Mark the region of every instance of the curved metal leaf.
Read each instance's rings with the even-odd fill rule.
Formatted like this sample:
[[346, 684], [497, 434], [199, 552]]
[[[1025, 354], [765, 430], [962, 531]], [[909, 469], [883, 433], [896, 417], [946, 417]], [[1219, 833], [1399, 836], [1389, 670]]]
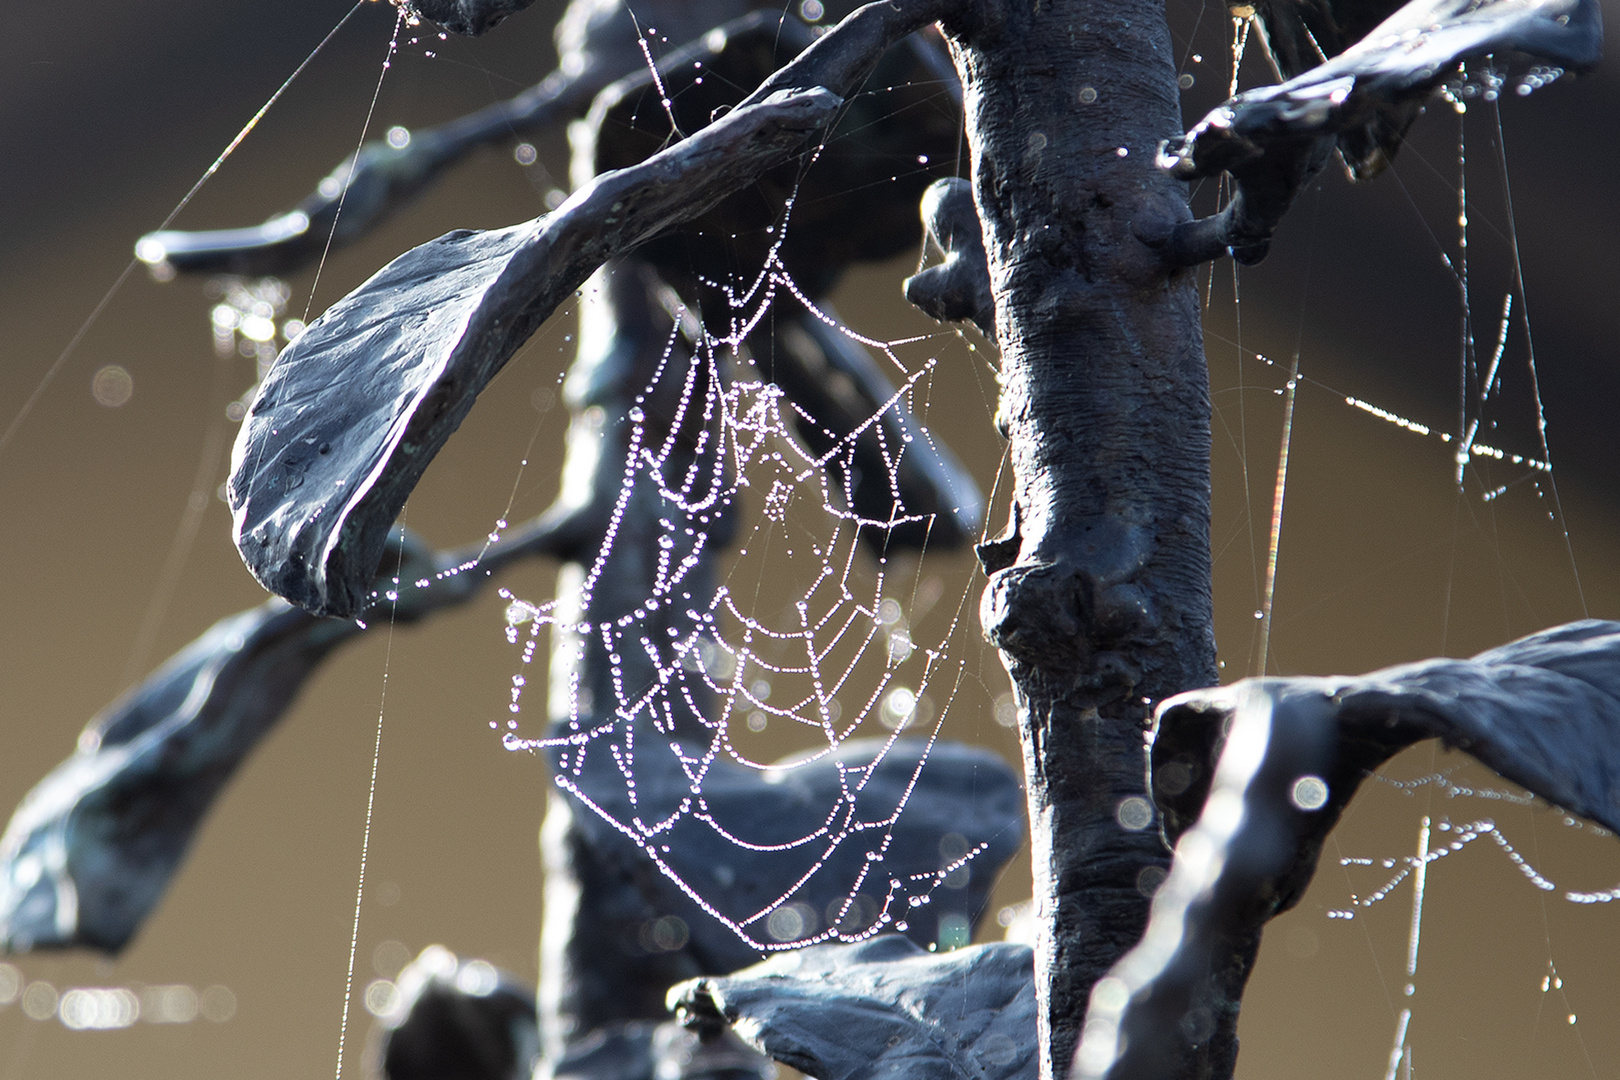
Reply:
[[1036, 1016], [1032, 951], [1015, 943], [972, 946], [941, 954], [929, 954], [903, 938], [887, 935], [856, 945], [818, 946], [779, 956], [726, 977], [694, 980], [673, 987], [668, 998], [685, 1024], [701, 1029], [727, 1024], [766, 1055], [821, 1080], [863, 1080], [870, 1077], [908, 1076], [970, 1080], [1029, 1080], [1036, 1075]]
[[1209, 782], [1194, 782], [1179, 795], [1168, 794], [1157, 772], [1166, 765], [1212, 757], [1220, 727], [1234, 714], [1248, 686], [1257, 687], [1286, 718], [1326, 702], [1339, 728], [1338, 757], [1353, 757], [1357, 768], [1370, 769], [1415, 741], [1438, 737], [1555, 805], [1620, 832], [1620, 623], [1586, 620], [1543, 631], [1465, 660], [1437, 659], [1389, 668], [1360, 677], [1264, 679], [1181, 695], [1162, 705], [1153, 750], [1156, 791], [1172, 839], [1191, 822]]
[[[942, 921], [955, 916], [965, 928], [983, 912], [998, 871], [1022, 843], [1024, 804], [1020, 779], [998, 755], [977, 747], [918, 739], [852, 740], [821, 760], [768, 774], [720, 760], [707, 768], [697, 813], [678, 814], [694, 800], [692, 775], [665, 743], [646, 736], [635, 743], [636, 790], [627, 793], [615, 756], [600, 751], [557, 771], [557, 784], [585, 805], [574, 816], [596, 859], [619, 865], [626, 880], [651, 858], [666, 875], [640, 875], [654, 909], [682, 916], [692, 936], [686, 948], [704, 972], [732, 971], [757, 959], [759, 953], [713, 914], [739, 924], [757, 940], [772, 942], [767, 919], [785, 895], [799, 908], [803, 940], [869, 932], [889, 897], [887, 923], [906, 922], [908, 935], [926, 945], [939, 941]], [[680, 816], [679, 823], [638, 844], [618, 823], [662, 821]], [[979, 853], [961, 867], [953, 888], [941, 884], [954, 864], [972, 850]], [[926, 907], [908, 908], [911, 894], [932, 896]], [[616, 940], [621, 931], [606, 926], [603, 940]]]
[[1168, 835], [1179, 838], [1170, 876], [1157, 892], [1145, 937], [1093, 990], [1076, 1076], [1139, 1080], [1170, 1074], [1170, 1065], [1205, 1047], [1229, 1073], [1238, 1005], [1266, 920], [1296, 904], [1315, 870], [1321, 844], [1361, 781], [1383, 761], [1410, 744], [1436, 736], [1560, 807], [1615, 829], [1620, 826], [1620, 623], [1589, 620], [1551, 629], [1465, 660], [1435, 659], [1352, 678], [1263, 679], [1180, 695], [1160, 707], [1152, 751], [1152, 776]]
[[780, 93], [754, 109], [741, 109], [641, 165], [599, 178], [553, 213], [528, 223], [490, 232], [456, 231], [404, 254], [320, 317], [280, 358], [261, 386], [237, 440], [229, 489], [238, 549], [264, 587], [315, 613], [348, 616], [361, 610], [392, 522], [430, 460], [463, 420], [481, 390], [549, 314], [605, 260], [671, 223], [699, 213], [784, 156], [833, 117], [841, 99], [824, 89]]
[[1583, 71], [1599, 60], [1602, 37], [1601, 10], [1594, 0], [1412, 0], [1345, 51], [1281, 84], [1240, 93], [1161, 151], [1160, 164], [1185, 180], [1229, 171], [1239, 186], [1230, 206], [1218, 216], [1179, 226], [1168, 238], [1168, 256], [1175, 262], [1198, 262], [1231, 251], [1241, 261], [1256, 262], [1263, 257], [1272, 232], [1301, 184], [1324, 165], [1335, 143], [1354, 178], [1377, 176], [1393, 158], [1406, 132], [1434, 90], [1465, 61], [1495, 54], [1521, 53], [1564, 69]]
[[77, 752], [39, 783], [18, 807], [0, 843], [0, 947], [11, 952], [82, 945], [114, 953], [126, 945], [167, 887], [203, 815], [234, 770], [281, 715], [310, 672], [335, 644], [358, 631], [354, 624], [324, 621], [277, 600], [221, 621], [94, 722], [80, 736]]
[[[199, 824], [231, 776], [287, 710], [310, 675], [333, 648], [365, 630], [358, 622], [320, 619], [277, 599], [220, 621], [87, 726], [75, 753], [38, 784], [17, 808], [0, 842], [0, 951], [84, 946], [116, 953], [126, 945], [160, 900], [180, 865]], [[396, 539], [399, 576], [407, 582], [391, 603], [390, 623], [407, 623], [469, 600], [499, 567], [551, 548], [559, 541], [557, 522], [544, 518], [509, 533], [498, 541], [435, 554], [408, 534]]]

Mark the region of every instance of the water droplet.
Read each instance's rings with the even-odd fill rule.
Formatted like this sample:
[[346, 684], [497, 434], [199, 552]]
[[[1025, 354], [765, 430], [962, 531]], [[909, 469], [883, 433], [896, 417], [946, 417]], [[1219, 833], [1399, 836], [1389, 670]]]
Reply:
[[107, 408], [118, 408], [128, 403], [133, 394], [134, 385], [132, 375], [120, 365], [107, 365], [98, 370], [92, 380], [92, 394], [97, 403]]
[[1295, 806], [1301, 810], [1312, 811], [1321, 809], [1328, 801], [1330, 792], [1327, 784], [1320, 778], [1313, 775], [1307, 775], [1299, 778], [1293, 786], [1290, 797]]
[[1139, 796], [1130, 796], [1120, 801], [1116, 809], [1115, 817], [1120, 826], [1128, 831], [1137, 832], [1147, 828], [1154, 820], [1154, 809], [1146, 798]]

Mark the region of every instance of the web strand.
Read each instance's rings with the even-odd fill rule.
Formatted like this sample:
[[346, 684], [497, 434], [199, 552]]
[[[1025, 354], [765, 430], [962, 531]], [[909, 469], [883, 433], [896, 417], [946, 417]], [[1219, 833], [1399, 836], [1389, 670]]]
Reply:
[[351, 157], [321, 256], [317, 264], [302, 319], [308, 321], [322, 273], [331, 250], [353, 178], [360, 162], [360, 156], [367, 138], [383, 86], [398, 50], [400, 33], [408, 16], [408, 5], [400, 3], [394, 26], [361, 130], [354, 153]]
[[1546, 411], [1542, 398], [1516, 222], [1499, 101], [1492, 100], [1496, 133], [1496, 141], [1508, 222], [1515, 285], [1521, 300], [1520, 307], [1527, 348], [1527, 362], [1536, 416], [1536, 424], [1542, 459], [1549, 463], [1547, 482], [1553, 498], [1554, 509], [1583, 615], [1590, 615], [1586, 597], [1555, 478], [1550, 473], [1551, 456], [1547, 433]]
[[1287, 483], [1289, 456], [1292, 438], [1295, 406], [1299, 377], [1299, 358], [1296, 352], [1290, 371], [1285, 391], [1284, 414], [1268, 542], [1260, 623], [1252, 675], [1265, 676], [1271, 632], [1279, 548]]
[[[254, 129], [288, 89], [358, 10], [364, 6], [365, 0], [358, 0], [267, 100], [210, 165], [158, 226], [158, 231], [167, 229]], [[0, 436], [1, 454], [88, 333], [140, 263], [137, 258], [130, 260], [48, 369]]]
[[390, 617], [382, 667], [377, 719], [374, 731], [373, 750], [368, 781], [368, 788], [349, 947], [335, 1071], [335, 1080], [342, 1080], [346, 1058], [346, 1048], [350, 1009], [354, 996], [354, 977], [374, 815], [381, 746], [386, 712], [388, 681], [392, 650], [395, 615], [398, 607], [399, 569], [403, 561], [404, 528], [401, 524], [401, 551], [392, 582], [394, 588], [390, 605]]

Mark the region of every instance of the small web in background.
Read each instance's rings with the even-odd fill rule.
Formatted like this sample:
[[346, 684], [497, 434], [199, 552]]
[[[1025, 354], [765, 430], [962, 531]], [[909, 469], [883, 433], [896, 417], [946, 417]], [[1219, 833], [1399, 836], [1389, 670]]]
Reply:
[[[1284, 508], [1297, 395], [1328, 396], [1363, 416], [1440, 447], [1449, 461], [1456, 492], [1475, 506], [1488, 503], [1485, 515], [1461, 507], [1453, 548], [1461, 546], [1464, 516], [1484, 532], [1493, 532], [1498, 500], [1534, 500], [1534, 512], [1551, 525], [1564, 548], [1568, 577], [1583, 615], [1587, 603], [1563, 507], [1559, 499], [1515, 218], [1499, 109], [1502, 96], [1520, 100], [1564, 77], [1561, 69], [1538, 65], [1509, 75], [1488, 62], [1470, 66], [1442, 87], [1422, 125], [1440, 125], [1446, 104], [1457, 114], [1456, 158], [1450, 176], [1409, 142], [1389, 174], [1371, 183], [1398, 186], [1432, 242], [1432, 250], [1456, 292], [1459, 329], [1455, 347], [1455, 416], [1414, 418], [1349, 382], [1342, 372], [1319, 378], [1307, 346], [1308, 308], [1321, 308], [1320, 294], [1333, 291], [1331, 276], [1317, 271], [1315, 257], [1304, 272], [1291, 354], [1256, 350], [1244, 336], [1241, 266], [1211, 268], [1204, 287], [1206, 309], [1216, 309], [1216, 282], [1230, 272], [1230, 335], [1206, 326], [1212, 347], [1237, 353], [1236, 417], [1224, 418], [1217, 394], [1217, 423], [1229, 426], [1242, 466], [1245, 511], [1238, 532], [1214, 539], [1218, 556], [1241, 535], [1247, 535], [1253, 582], [1255, 627], [1245, 674], [1277, 674], [1270, 651], [1277, 568], [1283, 542]], [[1282, 399], [1283, 415], [1273, 477], [1252, 476], [1251, 449], [1270, 441], [1270, 432], [1252, 427], [1250, 394], [1263, 390]], [[1484, 170], [1498, 190], [1471, 194], [1464, 121], [1472, 106], [1495, 122]], [[1404, 175], [1451, 188], [1455, 217], [1450, 231], [1413, 198]], [[1229, 91], [1237, 91], [1244, 58], [1256, 63], [1247, 47], [1254, 12], [1246, 8], [1233, 10]], [[1330, 225], [1313, 225], [1312, 249], [1329, 256], [1335, 241]], [[1189, 47], [1182, 63], [1184, 90], [1193, 84], [1192, 71], [1205, 59]], [[1470, 216], [1483, 218], [1491, 248], [1481, 254]], [[1315, 186], [1338, 182], [1331, 164]], [[1303, 194], [1294, 216], [1309, 214]], [[1509, 512], [1523, 514], [1527, 503], [1520, 501]], [[1259, 82], [1275, 82], [1269, 66]], [[1223, 180], [1218, 199], [1230, 197]], [[1444, 632], [1437, 651], [1448, 648]]]
[[[1224, 420], [1243, 466], [1243, 522], [1231, 536], [1216, 536], [1217, 553], [1248, 533], [1256, 631], [1249, 650], [1248, 674], [1277, 673], [1274, 650], [1268, 663], [1274, 604], [1290, 602], [1276, 592], [1277, 561], [1290, 557], [1284, 512], [1290, 444], [1297, 438], [1294, 400], [1336, 401], [1372, 423], [1364, 438], [1426, 442], [1440, 453], [1403, 453], [1407, 475], [1388, 479], [1390, 486], [1407, 483], [1416, 470], [1447, 470], [1458, 501], [1457, 522], [1472, 522], [1503, 578], [1512, 578], [1497, 538], [1497, 513], [1539, 522], [1563, 547], [1566, 581], [1584, 615], [1586, 600], [1556, 483], [1527, 292], [1520, 255], [1498, 100], [1521, 99], [1558, 80], [1564, 72], [1538, 66], [1509, 75], [1490, 63], [1479, 63], [1447, 84], [1419, 125], [1445, 125], [1448, 112], [1456, 113], [1455, 161], [1437, 167], [1409, 144], [1393, 171], [1373, 185], [1437, 180], [1452, 190], [1452, 223], [1404, 196], [1421, 219], [1456, 298], [1455, 354], [1433, 359], [1455, 371], [1454, 412], [1450, 418], [1391, 407], [1380, 392], [1359, 388], [1339, 370], [1318, 377], [1307, 339], [1307, 307], [1320, 310], [1322, 289], [1306, 274], [1291, 356], [1269, 341], [1262, 352], [1245, 339], [1240, 268], [1231, 268], [1231, 335], [1206, 328], [1213, 349], [1230, 349], [1238, 355], [1236, 405]], [[1441, 1066], [1441, 1037], [1471, 1039], [1475, 1034], [1448, 1014], [1449, 987], [1437, 986], [1415, 1000], [1423, 923], [1466, 918], [1451, 897], [1424, 910], [1437, 878], [1447, 881], [1450, 861], [1487, 858], [1512, 868], [1542, 909], [1541, 925], [1492, 928], [1543, 942], [1541, 966], [1532, 972], [1539, 994], [1527, 1023], [1528, 1041], [1544, 1053], [1558, 1032], [1543, 1025], [1543, 1014], [1552, 1014], [1577, 1043], [1576, 1074], [1599, 1075], [1577, 999], [1593, 1014], [1605, 1012], [1601, 987], [1568, 987], [1558, 957], [1575, 960], [1567, 920], [1548, 916], [1548, 903], [1589, 910], [1613, 902], [1620, 893], [1568, 871], [1553, 875], [1533, 855], [1548, 830], [1503, 817], [1500, 806], [1531, 807], [1532, 796], [1497, 784], [1458, 782], [1449, 769], [1398, 781], [1380, 773], [1377, 786], [1460, 808], [1406, 818], [1417, 841], [1403, 854], [1339, 856], [1343, 880], [1322, 870], [1288, 937], [1290, 954], [1316, 955], [1316, 920], [1361, 926], [1394, 1021], [1387, 1061], [1379, 1063], [1387, 1080], [1413, 1076], [1414, 1032], [1431, 1039], [1428, 1072]], [[1401, 981], [1376, 960], [1394, 927], [1357, 918], [1379, 903], [1410, 898]], [[1231, 89], [1237, 88], [1254, 15], [1246, 10], [1234, 13], [1230, 43]], [[1592, 835], [1591, 844], [1614, 845], [1609, 831], [1556, 811], [1542, 809], [1535, 821], [1555, 819], [1562, 833]], [[1282, 429], [1254, 422], [1273, 413], [1244, 405], [1249, 393], [1282, 398]], [[1336, 236], [1325, 218], [1309, 241], [1320, 256], [1331, 257]], [[1182, 88], [1188, 90], [1203, 59], [1189, 43], [1182, 58]], [[1448, 541], [1454, 567], [1459, 548], [1481, 542], [1455, 523]], [[1217, 310], [1216, 284], [1228, 271], [1216, 266], [1205, 286], [1206, 309]], [[1445, 654], [1453, 585], [1449, 575], [1441, 640], [1430, 648]], [[1275, 475], [1251, 469], [1251, 446], [1258, 464], [1271, 452]], [[1430, 983], [1446, 983], [1450, 976], [1430, 958]], [[1614, 928], [1587, 918], [1584, 931], [1608, 935]], [[1607, 941], [1590, 941], [1586, 950], [1607, 951]], [[1468, 155], [1470, 137], [1488, 152]], [[1304, 194], [1293, 218], [1310, 213]], [[1405, 816], [1384, 807], [1382, 819]], [[1482, 121], [1463, 127], [1471, 112]], [[1268, 69], [1258, 82], [1276, 81]], [[1425, 1027], [1414, 1014], [1428, 1011]]]
[[[1395, 991], [1400, 1005], [1387, 1064], [1386, 1080], [1412, 1075], [1413, 1032], [1425, 920], [1461, 918], [1452, 907], [1425, 908], [1430, 889], [1450, 876], [1450, 866], [1461, 860], [1475, 877], [1505, 866], [1536, 894], [1544, 915], [1540, 929], [1545, 938], [1545, 966], [1532, 974], [1544, 999], [1536, 1004], [1537, 1021], [1550, 1010], [1573, 1035], [1589, 1069], [1598, 1074], [1581, 1028], [1577, 1000], [1584, 999], [1589, 1009], [1605, 1005], [1598, 992], [1567, 986], [1559, 966], [1551, 922], [1545, 916], [1546, 901], [1553, 900], [1580, 907], [1609, 903], [1620, 897], [1620, 887], [1596, 888], [1578, 878], [1592, 874], [1593, 854], [1606, 855], [1615, 835], [1609, 830], [1539, 803], [1534, 796], [1514, 787], [1468, 779], [1466, 773], [1486, 771], [1472, 766], [1444, 768], [1405, 779], [1377, 773], [1370, 782], [1406, 798], [1422, 798], [1430, 811], [1417, 817], [1415, 842], [1410, 854], [1373, 856], [1339, 854], [1335, 860], [1343, 872], [1345, 906], [1326, 909], [1325, 918], [1341, 924], [1355, 920], [1383, 902], [1399, 903], [1402, 895], [1410, 896], [1404, 962]], [[1557, 882], [1512, 834], [1528, 829], [1528, 847], [1537, 850], [1547, 844], [1547, 858], [1575, 864], [1568, 874], [1572, 881]], [[1443, 994], [1450, 979], [1443, 968], [1429, 973]], [[1539, 834], [1537, 825], [1551, 821], [1564, 836]], [[1604, 850], [1586, 848], [1572, 834], [1587, 834]], [[1456, 806], [1448, 812], [1436, 812], [1437, 805]], [[1516, 933], [1535, 933], [1530, 927], [1516, 927]], [[1517, 825], [1503, 823], [1510, 813]]]

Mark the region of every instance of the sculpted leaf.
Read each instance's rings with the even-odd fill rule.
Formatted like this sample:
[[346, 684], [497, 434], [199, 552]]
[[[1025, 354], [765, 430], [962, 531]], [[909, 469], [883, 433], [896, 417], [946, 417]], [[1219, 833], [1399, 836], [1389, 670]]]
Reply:
[[[917, 942], [937, 942], [941, 920], [955, 916], [965, 928], [984, 910], [997, 874], [1022, 841], [1024, 808], [1021, 787], [1014, 771], [993, 752], [963, 744], [909, 739], [849, 739], [834, 754], [762, 777], [758, 770], [717, 760], [710, 768], [696, 797], [688, 768], [659, 744], [653, 752], [638, 751], [634, 804], [615, 774], [619, 764], [605, 753], [591, 752], [578, 768], [558, 768], [558, 783], [588, 808], [576, 811], [576, 825], [596, 853], [629, 877], [651, 857], [667, 876], [642, 874], [644, 891], [658, 914], [678, 913], [691, 931], [688, 950], [705, 972], [730, 971], [756, 960], [760, 952], [708, 913], [733, 921], [754, 941], [815, 940], [866, 933], [900, 922]], [[665, 820], [696, 799], [700, 808], [651, 840], [639, 843], [612, 822]], [[781, 934], [769, 916], [791, 905], [793, 934]], [[907, 908], [909, 895], [932, 895], [927, 907]], [[949, 886], [937, 887], [959, 861]], [[692, 900], [693, 892], [703, 897], [703, 911]]]
[[84, 945], [111, 953], [123, 949], [164, 893], [205, 813], [239, 764], [280, 717], [309, 674], [331, 648], [354, 631], [353, 624], [324, 621], [277, 600], [221, 621], [84, 730], [76, 752], [26, 795], [0, 840], [0, 949], [13, 952]]
[[792, 151], [808, 134], [830, 122], [841, 100], [824, 89], [781, 92], [754, 108], [741, 109], [639, 166], [599, 177], [551, 215], [490, 232], [457, 231], [407, 252], [321, 316], [281, 356], [264, 381], [238, 436], [229, 491], [239, 552], [264, 587], [315, 613], [350, 617], [364, 609], [390, 526], [428, 464], [469, 412], [478, 395], [545, 318], [607, 258], [638, 243], [664, 226], [696, 215]]
[[886, 935], [861, 944], [818, 946], [779, 956], [726, 977], [695, 980], [671, 988], [670, 1002], [686, 1024], [700, 1029], [727, 1024], [763, 1053], [820, 1080], [856, 1080], [884, 1076], [950, 1077], [965, 1080], [1028, 1080], [1035, 1076], [1035, 999], [1031, 951], [1022, 944], [980, 944], [941, 954], [927, 953], [902, 937]]
[[1271, 234], [1305, 181], [1323, 168], [1336, 147], [1353, 179], [1376, 177], [1392, 161], [1406, 133], [1437, 88], [1456, 74], [1461, 63], [1491, 55], [1522, 54], [1564, 70], [1583, 71], [1598, 62], [1602, 40], [1601, 12], [1595, 0], [1411, 0], [1343, 52], [1276, 85], [1239, 93], [1161, 151], [1160, 165], [1184, 180], [1229, 172], [1237, 182], [1237, 193], [1220, 215], [1179, 226], [1167, 240], [1171, 260], [1191, 263], [1218, 256], [1229, 249], [1240, 262], [1258, 262], [1266, 254]]

